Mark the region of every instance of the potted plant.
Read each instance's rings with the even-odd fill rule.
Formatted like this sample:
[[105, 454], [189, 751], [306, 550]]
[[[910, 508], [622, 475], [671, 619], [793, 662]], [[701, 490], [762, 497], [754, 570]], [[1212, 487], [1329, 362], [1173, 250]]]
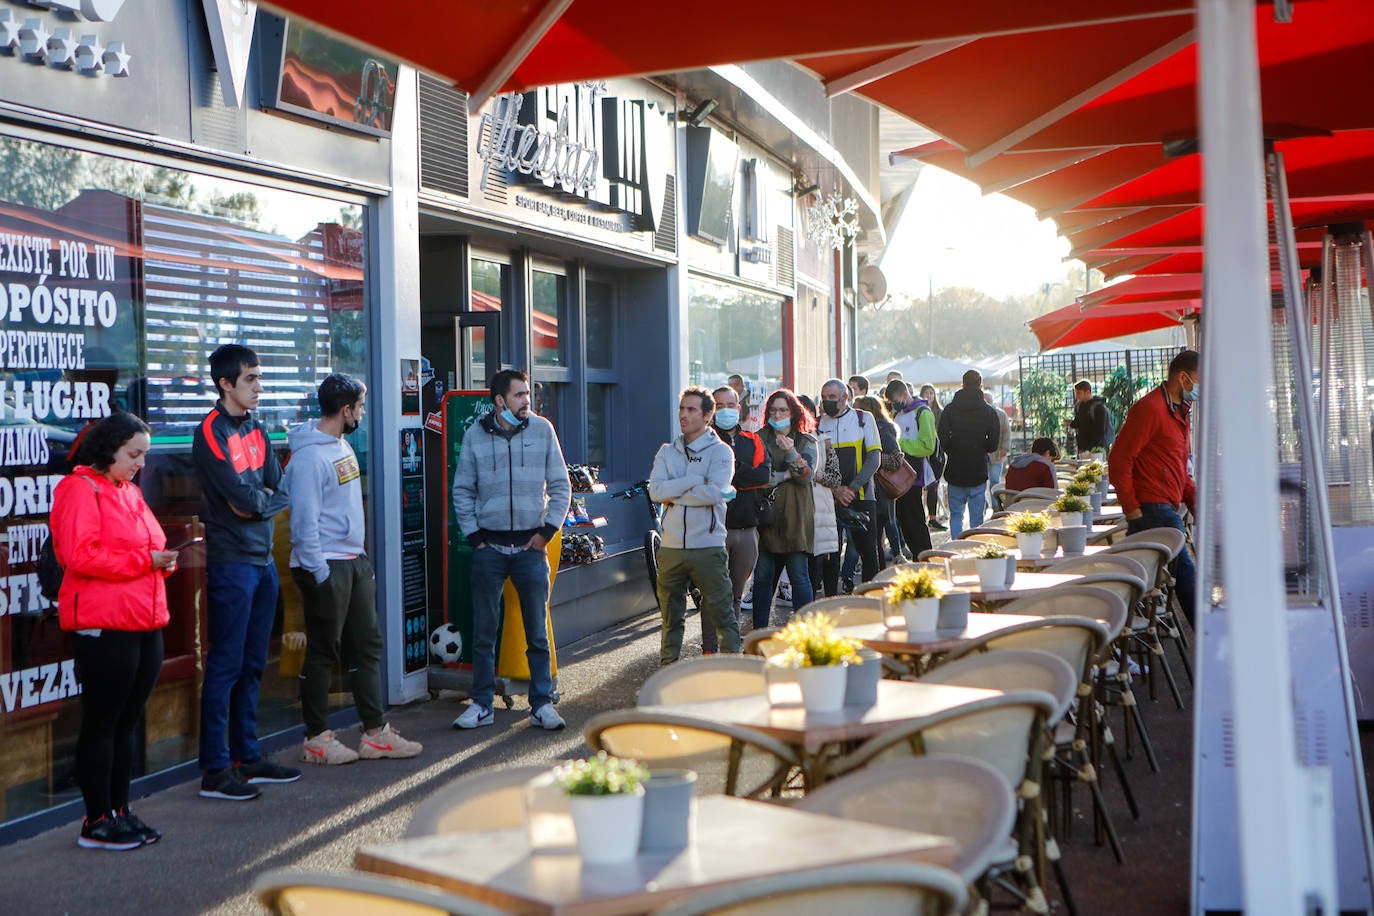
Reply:
[[1011, 515], [1008, 519], [1008, 527], [1016, 536], [1017, 544], [1023, 559], [1033, 559], [1042, 556], [1044, 532], [1049, 526], [1049, 518], [1042, 513], [1022, 512]]
[[859, 662], [857, 641], [836, 634], [833, 619], [825, 613], [813, 613], [795, 618], [772, 637], [784, 646], [783, 651], [767, 659], [770, 665], [787, 671], [800, 687], [804, 707], [809, 712], [837, 711], [843, 706], [846, 690], [847, 664]]
[[982, 590], [1000, 589], [1006, 586], [1008, 577], [1008, 563], [1009, 555], [1005, 547], [999, 544], [988, 542], [974, 552], [974, 562]]
[[884, 590], [883, 594], [885, 603], [894, 616], [899, 613], [903, 618], [908, 631], [927, 631], [936, 629], [938, 620], [940, 600], [945, 588], [930, 568], [899, 569]]
[[1071, 482], [1064, 485], [1063, 491], [1064, 495], [1069, 495], [1087, 498], [1094, 489], [1095, 485], [1082, 478], [1081, 474]]
[[648, 776], [647, 768], [634, 759], [611, 757], [603, 751], [593, 758], [568, 761], [555, 771], [556, 781], [568, 798], [570, 812], [579, 851], [584, 863], [594, 865], [623, 863], [635, 858], [639, 848], [643, 816], [644, 783]]
[[1060, 513], [1061, 526], [1065, 527], [1083, 525], [1083, 512], [1090, 510], [1090, 503], [1080, 496], [1066, 494], [1054, 502], [1052, 507]]

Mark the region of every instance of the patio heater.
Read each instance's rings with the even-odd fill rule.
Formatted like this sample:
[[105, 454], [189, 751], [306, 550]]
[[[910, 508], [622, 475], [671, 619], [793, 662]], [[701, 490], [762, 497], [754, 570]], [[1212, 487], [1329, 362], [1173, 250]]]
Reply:
[[[1374, 485], [1374, 443], [1371, 439], [1369, 372], [1374, 369], [1374, 327], [1361, 273], [1372, 276], [1370, 236], [1362, 227], [1333, 227], [1324, 247], [1323, 269], [1303, 289], [1281, 155], [1272, 151], [1266, 156], [1270, 241], [1284, 282], [1268, 308], [1275, 385], [1265, 395], [1277, 428], [1279, 512], [1297, 764], [1308, 778], [1309, 869], [1327, 872], [1341, 911], [1374, 912], [1369, 809], [1356, 723], [1357, 697], [1374, 688], [1374, 619]], [[1229, 608], [1221, 577], [1222, 543], [1210, 537], [1211, 549], [1199, 557], [1199, 644], [1193, 810], [1193, 912], [1245, 910], [1242, 888], [1234, 713], [1231, 669], [1246, 662], [1233, 651], [1234, 629], [1248, 625], [1243, 608]], [[1202, 525], [1219, 516], [1217, 487], [1199, 487], [1213, 503], [1200, 508]], [[1213, 430], [1197, 447], [1216, 463], [1219, 443]], [[1292, 822], [1282, 811], [1275, 811], [1275, 825]], [[1352, 674], [1348, 641], [1359, 661]]]

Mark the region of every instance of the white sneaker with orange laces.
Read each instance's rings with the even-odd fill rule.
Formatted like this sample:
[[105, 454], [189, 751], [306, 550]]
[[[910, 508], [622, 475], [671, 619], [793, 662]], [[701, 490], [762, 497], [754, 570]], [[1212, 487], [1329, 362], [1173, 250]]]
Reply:
[[358, 754], [363, 759], [392, 758], [409, 758], [418, 755], [423, 749], [419, 742], [406, 739], [394, 730], [388, 722], [376, 735], [369, 735], [365, 730], [361, 738]]
[[305, 762], [323, 765], [339, 765], [351, 763], [359, 759], [359, 754], [338, 741], [332, 730], [326, 730], [314, 738], [304, 741], [301, 759]]

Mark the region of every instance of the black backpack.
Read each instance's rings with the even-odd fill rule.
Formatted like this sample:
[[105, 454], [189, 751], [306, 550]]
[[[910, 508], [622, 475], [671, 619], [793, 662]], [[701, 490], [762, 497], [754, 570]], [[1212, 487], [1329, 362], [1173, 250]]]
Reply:
[[[36, 572], [39, 583], [40, 594], [50, 602], [57, 603], [64, 576], [64, 569], [56, 557], [52, 535], [50, 531], [41, 546], [36, 565]], [[99, 486], [87, 478], [96, 496], [97, 505], [99, 508]]]

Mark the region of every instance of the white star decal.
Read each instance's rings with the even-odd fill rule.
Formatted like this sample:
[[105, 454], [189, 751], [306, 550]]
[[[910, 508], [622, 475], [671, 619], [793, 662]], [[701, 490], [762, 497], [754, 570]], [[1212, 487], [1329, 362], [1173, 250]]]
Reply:
[[38, 18], [27, 18], [19, 32], [21, 52], [25, 56], [42, 58], [47, 54], [47, 40], [49, 35], [42, 20]]
[[76, 47], [75, 57], [77, 69], [84, 72], [97, 72], [104, 68], [103, 60], [104, 48], [99, 42], [98, 35], [88, 34], [81, 37], [80, 44]]
[[77, 42], [73, 39], [70, 28], [59, 28], [54, 30], [47, 42], [47, 56], [49, 64], [59, 68], [70, 69], [74, 61]]
[[107, 74], [114, 77], [125, 77], [129, 75], [128, 66], [131, 56], [124, 51], [124, 43], [120, 41], [111, 41], [103, 54], [104, 67]]
[[7, 9], [0, 9], [0, 51], [12, 51], [18, 47], [20, 43], [19, 33], [20, 29], [18, 21], [14, 19], [11, 11]]

